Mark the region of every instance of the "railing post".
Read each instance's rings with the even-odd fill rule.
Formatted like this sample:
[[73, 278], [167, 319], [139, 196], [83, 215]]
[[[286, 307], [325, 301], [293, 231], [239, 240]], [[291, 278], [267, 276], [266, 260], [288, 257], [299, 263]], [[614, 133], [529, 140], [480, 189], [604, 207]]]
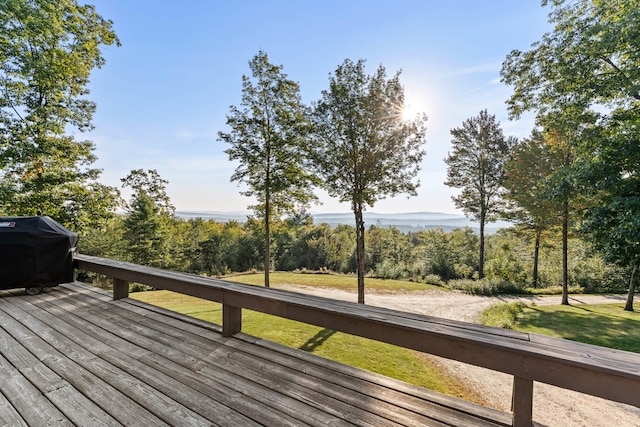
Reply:
[[113, 299], [116, 300], [120, 299], [127, 298], [129, 294], [129, 282], [121, 279], [113, 278]]
[[242, 308], [228, 305], [229, 304], [223, 304], [222, 335], [225, 337], [229, 337], [241, 331], [242, 323]]
[[513, 422], [513, 427], [532, 427], [533, 398], [533, 380], [523, 378], [514, 376], [512, 400]]

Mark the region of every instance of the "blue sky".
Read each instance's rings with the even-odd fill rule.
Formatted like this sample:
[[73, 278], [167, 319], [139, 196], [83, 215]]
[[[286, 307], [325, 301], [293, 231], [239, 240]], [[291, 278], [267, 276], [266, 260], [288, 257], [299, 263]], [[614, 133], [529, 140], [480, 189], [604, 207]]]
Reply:
[[[97, 103], [93, 132], [76, 136], [94, 141], [98, 158], [95, 166], [103, 169], [101, 182], [115, 186], [133, 169], [156, 169], [169, 183], [166, 190], [177, 210], [206, 211], [243, 211], [253, 201], [239, 194], [244, 188], [229, 179], [237, 165], [227, 160], [225, 144], [216, 140], [218, 130], [229, 131], [224, 120], [230, 105], [240, 104], [242, 74], [249, 74], [248, 61], [262, 48], [274, 64], [282, 65], [289, 78], [300, 83], [302, 99], [308, 103], [318, 99], [334, 69], [346, 59], [366, 59], [369, 74], [382, 64], [390, 75], [401, 69], [407, 105], [429, 115], [424, 158], [419, 177], [418, 197], [401, 196], [380, 201], [369, 211], [391, 213], [426, 211], [458, 213], [450, 197], [458, 191], [445, 186], [446, 166], [443, 160], [451, 148], [449, 131], [485, 108], [497, 117], [507, 135], [526, 137], [534, 125], [530, 115], [514, 123], [508, 120], [505, 101], [512, 91], [498, 81], [501, 64], [511, 49], [526, 50], [548, 30], [547, 12], [537, 0], [389, 0], [245, 1], [183, 0], [93, 0], [100, 15], [112, 21], [123, 46], [103, 49], [107, 64], [93, 73], [89, 97]], [[348, 212], [351, 208], [317, 191], [323, 203], [310, 208], [315, 212]]]

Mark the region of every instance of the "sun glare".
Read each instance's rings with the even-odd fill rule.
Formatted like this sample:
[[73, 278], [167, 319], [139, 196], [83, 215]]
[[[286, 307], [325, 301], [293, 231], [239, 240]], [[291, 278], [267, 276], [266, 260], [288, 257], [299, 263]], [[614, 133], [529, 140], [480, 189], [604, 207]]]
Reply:
[[407, 121], [414, 120], [416, 117], [420, 112], [418, 108], [415, 105], [411, 104], [405, 104], [403, 108], [401, 113], [402, 119], [403, 121]]

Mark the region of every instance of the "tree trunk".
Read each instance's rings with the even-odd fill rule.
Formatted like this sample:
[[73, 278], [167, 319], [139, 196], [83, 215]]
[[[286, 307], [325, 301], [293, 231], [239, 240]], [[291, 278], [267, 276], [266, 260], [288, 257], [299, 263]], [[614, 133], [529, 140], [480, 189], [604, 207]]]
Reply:
[[269, 275], [270, 271], [270, 199], [269, 201], [270, 193], [267, 188], [265, 195], [265, 215], [264, 219], [265, 233], [265, 246], [264, 269], [264, 287], [270, 287], [270, 279]]
[[479, 279], [484, 278], [484, 269], [485, 247], [485, 237], [484, 239], [485, 231], [485, 220], [483, 215], [480, 220], [479, 244], [479, 258], [478, 275]]
[[634, 265], [631, 276], [628, 295], [626, 303], [624, 310], [629, 311], [634, 311], [633, 306], [633, 301], [634, 297], [636, 280], [638, 271], [638, 265]]
[[534, 254], [533, 265], [532, 282], [532, 286], [534, 289], [537, 288], [538, 276], [539, 251], [540, 247], [541, 234], [542, 230], [539, 228], [536, 228], [535, 233], [535, 241]]
[[563, 277], [562, 288], [562, 305], [569, 305], [568, 294], [568, 231], [569, 209], [569, 204], [567, 200], [563, 204], [562, 231], [562, 273]]
[[365, 304], [365, 298], [364, 277], [365, 273], [365, 244], [364, 237], [365, 227], [363, 217], [363, 212], [362, 205], [358, 204], [359, 205], [354, 204], [354, 211], [356, 223], [356, 237], [357, 245], [356, 250], [357, 272], [358, 303]]

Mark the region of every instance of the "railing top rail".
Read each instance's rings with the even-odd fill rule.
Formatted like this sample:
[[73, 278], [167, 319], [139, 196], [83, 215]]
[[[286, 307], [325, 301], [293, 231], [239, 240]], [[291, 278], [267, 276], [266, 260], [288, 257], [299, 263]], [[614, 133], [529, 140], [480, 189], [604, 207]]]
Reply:
[[245, 308], [340, 331], [511, 374], [517, 377], [541, 382], [640, 407], [640, 354], [611, 349], [554, 338], [455, 321], [269, 288], [234, 283], [222, 280], [175, 272], [78, 254], [75, 258], [76, 268], [103, 274], [124, 281], [141, 283], [218, 302], [230, 307]]

